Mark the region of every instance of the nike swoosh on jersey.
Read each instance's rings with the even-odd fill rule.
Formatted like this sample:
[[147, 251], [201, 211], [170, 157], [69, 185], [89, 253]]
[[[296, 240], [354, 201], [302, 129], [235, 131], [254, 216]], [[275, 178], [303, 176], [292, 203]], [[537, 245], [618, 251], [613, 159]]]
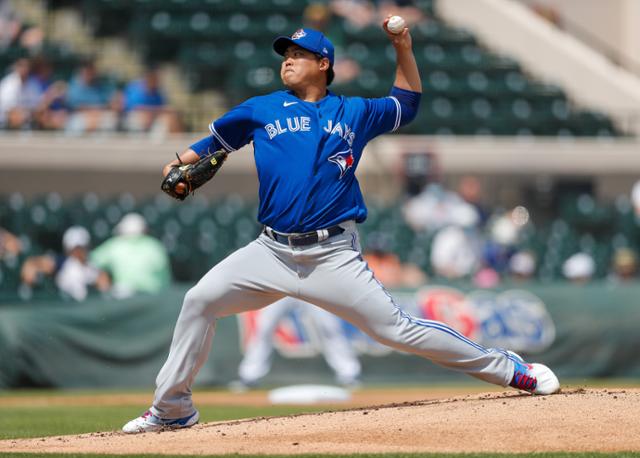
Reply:
[[287, 101], [283, 102], [283, 106], [286, 107], [290, 106], [291, 105], [299, 103], [296, 101], [290, 102], [285, 102]]

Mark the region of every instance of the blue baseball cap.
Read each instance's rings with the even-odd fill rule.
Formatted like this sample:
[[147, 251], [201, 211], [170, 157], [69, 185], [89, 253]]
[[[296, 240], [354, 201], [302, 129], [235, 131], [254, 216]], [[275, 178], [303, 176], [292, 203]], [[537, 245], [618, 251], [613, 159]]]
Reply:
[[334, 74], [333, 70], [334, 58], [334, 47], [330, 40], [321, 32], [310, 28], [302, 28], [295, 31], [290, 37], [286, 36], [281, 36], [276, 38], [273, 43], [273, 48], [276, 53], [284, 56], [286, 49], [292, 45], [296, 45], [311, 52], [320, 56], [328, 58], [330, 65], [328, 73], [328, 85], [333, 79]]

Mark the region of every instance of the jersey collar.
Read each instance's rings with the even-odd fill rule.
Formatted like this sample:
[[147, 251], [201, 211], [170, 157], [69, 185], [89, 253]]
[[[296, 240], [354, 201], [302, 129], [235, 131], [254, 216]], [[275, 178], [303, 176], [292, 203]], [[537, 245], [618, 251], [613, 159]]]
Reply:
[[328, 89], [327, 88], [327, 92], [323, 98], [316, 102], [311, 102], [305, 101], [296, 96], [292, 90], [285, 90], [284, 92], [288, 95], [293, 99], [298, 102], [306, 103], [316, 105], [321, 104], [329, 100], [336, 95]]

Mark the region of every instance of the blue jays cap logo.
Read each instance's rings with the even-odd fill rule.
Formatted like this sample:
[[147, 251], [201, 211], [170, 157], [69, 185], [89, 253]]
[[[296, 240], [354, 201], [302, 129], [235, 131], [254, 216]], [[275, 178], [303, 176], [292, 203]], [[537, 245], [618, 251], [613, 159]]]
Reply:
[[305, 31], [302, 29], [298, 29], [297, 31], [292, 34], [291, 39], [293, 40], [297, 40], [306, 36], [307, 35]]
[[273, 48], [279, 55], [284, 55], [287, 48], [292, 45], [296, 45], [302, 48], [329, 59], [332, 66], [334, 62], [334, 54], [335, 50], [333, 45], [329, 39], [321, 32], [310, 28], [299, 28], [290, 37], [286, 36], [279, 36], [273, 43]]
[[351, 149], [337, 153], [336, 154], [328, 158], [329, 161], [334, 163], [339, 166], [340, 171], [340, 175], [339, 179], [342, 179], [346, 172], [353, 167], [354, 161], [354, 157]]

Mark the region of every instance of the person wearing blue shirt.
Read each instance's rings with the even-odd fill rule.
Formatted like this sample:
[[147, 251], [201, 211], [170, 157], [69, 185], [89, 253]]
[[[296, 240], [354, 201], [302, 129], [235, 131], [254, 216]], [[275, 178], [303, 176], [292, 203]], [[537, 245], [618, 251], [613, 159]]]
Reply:
[[92, 61], [83, 63], [76, 74], [68, 85], [66, 96], [66, 102], [72, 113], [67, 123], [66, 129], [68, 133], [79, 133], [100, 130], [112, 131], [117, 128], [120, 107], [117, 92], [114, 86], [104, 81], [99, 75], [96, 66]]
[[152, 67], [147, 70], [142, 78], [131, 82], [124, 89], [125, 126], [128, 131], [141, 132], [152, 130], [158, 130], [164, 132], [177, 132], [182, 131], [179, 118], [175, 110], [167, 106], [167, 101], [160, 87], [160, 80], [158, 70]]
[[362, 256], [356, 224], [366, 219], [367, 211], [355, 173], [367, 141], [408, 123], [415, 117], [422, 91], [420, 76], [412, 50], [411, 36], [407, 27], [397, 35], [387, 31], [388, 17], [382, 25], [396, 51], [396, 77], [389, 96], [371, 99], [340, 96], [327, 90], [333, 79], [334, 47], [322, 33], [308, 28], [298, 30], [289, 37], [278, 37], [273, 44], [274, 50], [283, 57], [280, 76], [287, 89], [248, 99], [209, 125], [210, 136], [194, 144], [163, 169], [164, 176], [180, 162], [191, 163], [221, 148], [231, 153], [252, 142], [259, 181], [259, 219], [264, 229], [257, 239], [236, 251], [211, 269], [185, 296], [175, 329], [168, 358], [157, 377], [154, 402], [148, 411], [124, 425], [123, 432], [134, 433], [193, 426], [200, 417], [193, 404], [191, 387], [198, 371], [208, 357], [217, 319], [240, 312], [259, 309], [287, 296], [309, 302], [345, 319], [378, 341], [398, 350], [412, 353], [494, 384], [514, 387], [538, 394], [549, 394], [559, 390], [559, 382], [551, 370], [542, 364], [527, 364], [516, 354], [500, 349], [485, 348], [442, 323], [413, 317], [400, 308], [368, 267]]

